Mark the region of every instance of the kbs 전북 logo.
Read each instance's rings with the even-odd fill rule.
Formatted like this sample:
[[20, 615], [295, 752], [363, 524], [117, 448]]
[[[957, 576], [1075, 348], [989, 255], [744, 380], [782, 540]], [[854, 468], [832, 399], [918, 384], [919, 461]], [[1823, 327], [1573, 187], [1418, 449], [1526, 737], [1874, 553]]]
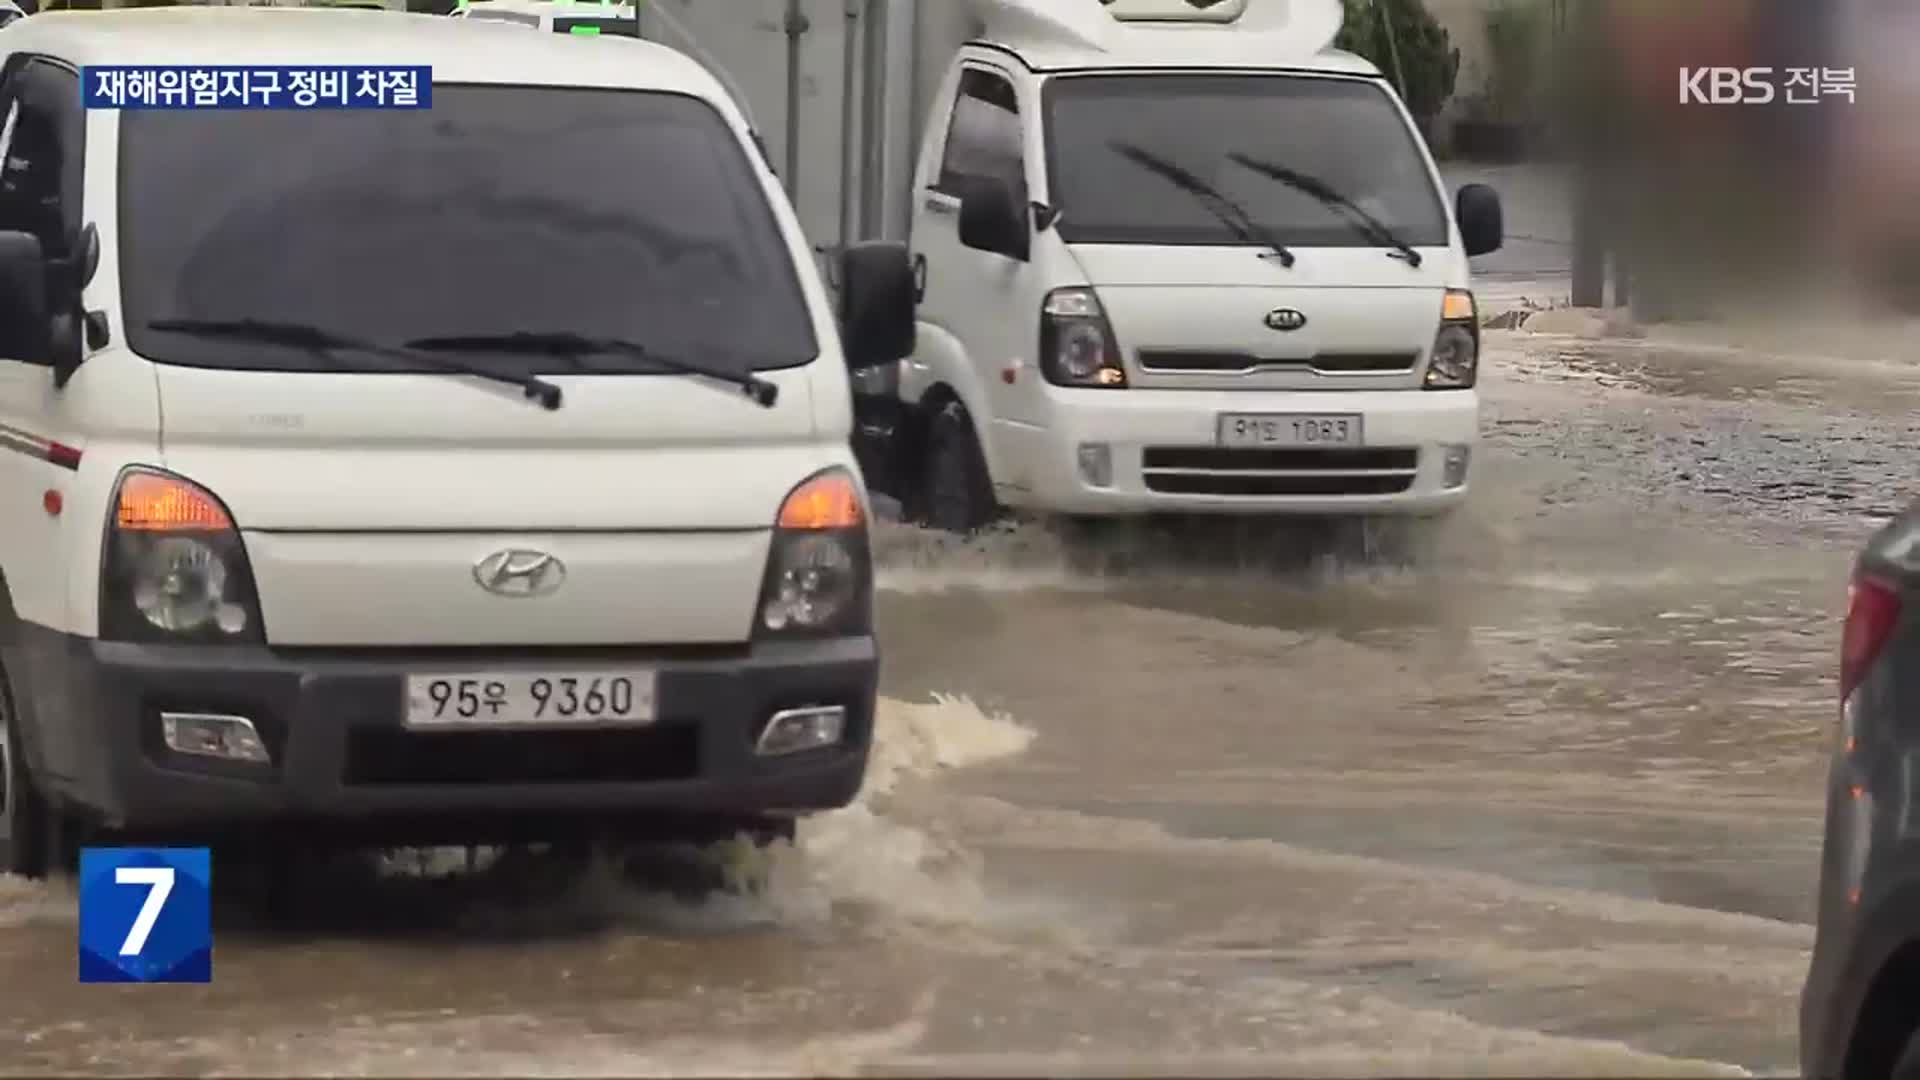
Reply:
[[1855, 99], [1855, 71], [1851, 68], [1684, 67], [1679, 69], [1679, 103], [1685, 105], [1765, 105], [1780, 101], [1790, 104], [1815, 104], [1826, 98], [1840, 98], [1851, 105]]
[[81, 982], [149, 982], [204, 983], [211, 982], [211, 856], [208, 848], [86, 848], [81, 852], [79, 884], [78, 974]]

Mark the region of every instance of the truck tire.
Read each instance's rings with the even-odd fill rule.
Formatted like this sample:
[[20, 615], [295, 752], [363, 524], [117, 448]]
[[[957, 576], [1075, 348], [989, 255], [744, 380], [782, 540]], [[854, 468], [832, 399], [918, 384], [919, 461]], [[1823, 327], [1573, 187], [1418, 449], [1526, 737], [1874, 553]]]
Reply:
[[973, 533], [993, 521], [998, 511], [981, 446], [966, 408], [959, 401], [949, 401], [939, 408], [930, 421], [924, 463], [926, 478], [921, 490], [927, 523], [935, 528], [962, 535]]
[[1908, 1039], [1904, 1049], [1891, 1070], [1890, 1080], [1920, 1080], [1920, 1030], [1916, 1030]]
[[0, 872], [35, 879], [45, 878], [51, 868], [49, 810], [33, 783], [25, 756], [18, 716], [4, 667], [0, 667]]

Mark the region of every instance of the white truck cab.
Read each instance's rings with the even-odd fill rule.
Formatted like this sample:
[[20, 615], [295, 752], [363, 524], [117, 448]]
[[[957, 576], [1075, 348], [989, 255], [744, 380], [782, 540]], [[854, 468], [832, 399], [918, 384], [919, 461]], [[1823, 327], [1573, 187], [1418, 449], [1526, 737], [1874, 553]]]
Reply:
[[[789, 203], [723, 88], [686, 56], [652, 43], [573, 41], [420, 15], [335, 10], [202, 7], [40, 14], [9, 28], [0, 57], [0, 497], [9, 523], [0, 533], [0, 872], [46, 873], [87, 829], [203, 839], [236, 828], [363, 829], [382, 844], [483, 843], [510, 832], [548, 838], [582, 829], [784, 829], [793, 816], [850, 802], [865, 773], [876, 690], [867, 500], [850, 447], [849, 369], [893, 363], [912, 349], [912, 276], [905, 246], [865, 245], [844, 255], [839, 321]], [[430, 108], [83, 110], [82, 77], [94, 65], [431, 65]]]
[[918, 349], [896, 369], [864, 383], [860, 445], [869, 480], [939, 527], [975, 529], [1003, 506], [1079, 515], [1182, 513], [1440, 516], [1465, 499], [1477, 429], [1478, 328], [1467, 257], [1499, 248], [1503, 222], [1497, 194], [1479, 184], [1464, 187], [1450, 206], [1434, 162], [1403, 104], [1373, 65], [1330, 47], [1342, 20], [1339, 0], [976, 0], [984, 34], [960, 48], [928, 118], [914, 181], [910, 238], [920, 282]]

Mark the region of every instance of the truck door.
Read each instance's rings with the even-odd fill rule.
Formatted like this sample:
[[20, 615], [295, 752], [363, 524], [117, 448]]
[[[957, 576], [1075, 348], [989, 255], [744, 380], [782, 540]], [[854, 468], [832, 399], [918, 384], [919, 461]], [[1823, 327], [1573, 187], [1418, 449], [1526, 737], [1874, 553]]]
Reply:
[[[13, 333], [0, 343], [0, 504], [5, 505], [5, 527], [0, 530], [0, 565], [18, 618], [57, 630], [72, 630], [67, 571], [72, 543], [47, 493], [73, 490], [77, 482], [89, 415], [127, 416], [143, 399], [127, 388], [132, 376], [100, 360], [78, 368], [64, 388], [56, 388], [51, 356], [12, 353]], [[87, 116], [80, 103], [80, 80], [76, 69], [46, 57], [16, 52], [0, 70], [0, 229], [36, 235], [51, 266], [49, 296], [59, 330], [60, 352], [79, 351], [79, 256], [83, 248], [83, 195]], [[81, 754], [78, 731], [27, 726], [34, 763], [55, 776], [73, 777]], [[18, 680], [13, 687], [17, 701], [25, 690]], [[14, 675], [31, 680], [31, 670]]]
[[1008, 371], [1018, 380], [1031, 379], [1031, 355], [1037, 343], [1038, 310], [1028, 301], [1030, 264], [962, 246], [959, 239], [960, 192], [970, 178], [992, 178], [1011, 185], [1021, 206], [1030, 201], [1022, 116], [1014, 77], [986, 60], [964, 58], [942, 101], [949, 102], [943, 122], [931, 129], [917, 179], [910, 240], [925, 279], [919, 310], [922, 343], [910, 366], [906, 391], [910, 401], [932, 381], [946, 382], [962, 395], [995, 482], [1006, 483], [1011, 474], [996, 452], [998, 426], [1007, 421], [1016, 386], [1004, 380]]

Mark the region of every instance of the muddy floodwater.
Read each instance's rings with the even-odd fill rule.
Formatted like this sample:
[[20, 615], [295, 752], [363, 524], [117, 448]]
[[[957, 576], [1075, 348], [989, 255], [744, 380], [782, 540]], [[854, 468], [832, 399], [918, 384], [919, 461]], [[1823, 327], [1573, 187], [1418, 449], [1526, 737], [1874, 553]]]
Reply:
[[1183, 546], [1129, 534], [1071, 547], [1033, 523], [960, 544], [894, 525], [882, 529], [885, 686], [872, 780], [858, 805], [805, 823], [797, 847], [775, 852], [766, 894], [677, 902], [606, 871], [553, 891], [481, 878], [424, 888], [418, 868], [315, 874], [303, 899], [336, 917], [299, 933], [222, 915], [210, 987], [102, 987], [75, 983], [74, 900], [65, 889], [0, 879], [0, 1070], [19, 1072], [447, 1075], [1208, 1073], [1357, 1075], [1744, 1075], [1793, 1071], [1795, 997], [1805, 970], [1844, 578], [1853, 546], [1911, 493], [1920, 379], [1914, 370], [1495, 334], [1473, 504], [1412, 567], [1262, 540], [1197, 559]]

